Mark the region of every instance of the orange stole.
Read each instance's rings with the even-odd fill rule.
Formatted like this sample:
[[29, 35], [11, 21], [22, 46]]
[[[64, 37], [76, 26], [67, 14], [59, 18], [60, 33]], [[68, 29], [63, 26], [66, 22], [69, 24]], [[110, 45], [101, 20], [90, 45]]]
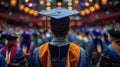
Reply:
[[118, 55], [120, 56], [120, 46], [116, 45], [118, 44], [114, 42], [113, 41], [111, 45]]
[[[68, 52], [69, 56], [70, 67], [77, 67], [79, 61], [80, 55], [80, 47], [75, 44], [70, 42], [70, 45], [68, 50], [69, 54]], [[48, 53], [49, 50], [48, 45], [50, 44], [48, 42], [46, 43], [41, 46], [40, 45], [39, 54], [40, 61], [42, 65], [42, 67], [47, 67], [47, 64], [48, 60], [47, 62], [48, 57], [47, 59], [48, 55], [49, 51]], [[52, 62], [51, 65], [50, 67], [52, 67]], [[67, 55], [67, 57], [68, 57], [68, 56]], [[51, 57], [50, 58], [51, 60]], [[67, 64], [66, 65], [67, 67]]]

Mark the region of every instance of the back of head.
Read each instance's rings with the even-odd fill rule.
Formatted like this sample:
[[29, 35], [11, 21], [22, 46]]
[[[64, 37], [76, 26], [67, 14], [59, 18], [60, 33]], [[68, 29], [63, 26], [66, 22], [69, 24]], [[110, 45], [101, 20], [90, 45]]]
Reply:
[[52, 33], [53, 31], [54, 36], [58, 37], [62, 37], [63, 35], [63, 37], [67, 35], [69, 29], [69, 25], [70, 21], [69, 17], [64, 17], [66, 18], [57, 19], [51, 18], [50, 23], [51, 27], [50, 25], [51, 29]]

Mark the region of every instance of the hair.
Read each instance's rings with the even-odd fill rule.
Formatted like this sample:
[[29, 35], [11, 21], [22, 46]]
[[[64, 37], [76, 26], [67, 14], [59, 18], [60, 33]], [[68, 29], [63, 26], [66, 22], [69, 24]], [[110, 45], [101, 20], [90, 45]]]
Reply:
[[64, 17], [66, 18], [57, 19], [51, 18], [50, 22], [51, 28], [51, 30], [54, 36], [57, 37], [64, 37], [68, 34], [69, 28], [70, 18], [68, 17]]
[[66, 37], [67, 33], [68, 35], [69, 28], [69, 27], [64, 30], [66, 31], [60, 32], [60, 33], [55, 31], [51, 29], [52, 32], [55, 37]]

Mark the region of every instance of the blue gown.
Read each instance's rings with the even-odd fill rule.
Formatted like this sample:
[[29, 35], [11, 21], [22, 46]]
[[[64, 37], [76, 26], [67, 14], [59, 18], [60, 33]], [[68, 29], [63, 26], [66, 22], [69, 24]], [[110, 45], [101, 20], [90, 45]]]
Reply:
[[0, 67], [7, 67], [7, 65], [5, 61], [3, 56], [2, 56], [0, 52]]
[[[110, 58], [113, 64], [114, 63], [120, 63], [120, 56], [118, 56], [114, 49], [113, 49], [111, 45], [110, 45], [103, 51], [102, 55]], [[117, 43], [120, 47], [120, 42], [118, 43]]]
[[92, 39], [92, 43], [89, 47], [89, 48], [88, 52], [90, 56], [92, 53], [93, 52], [97, 52], [97, 45], [100, 44], [102, 52], [107, 46], [104, 42], [103, 43], [101, 39]]
[[[27, 43], [20, 42], [20, 47], [22, 50], [23, 46], [25, 46], [27, 47], [27, 53], [29, 53], [29, 51], [32, 41], [28, 41]], [[32, 49], [30, 53], [32, 53], [32, 52], [34, 49], [34, 44], [31, 45], [33, 45]]]
[[[15, 56], [12, 62], [13, 63], [17, 63], [18, 62], [17, 58], [22, 57], [20, 56], [24, 56], [23, 55], [22, 51], [19, 47], [16, 52]], [[7, 50], [9, 51], [7, 52], [10, 52], [11, 48], [9, 46]], [[1, 54], [3, 52], [1, 51], [0, 51]]]
[[3, 46], [2, 43], [1, 45], [0, 43], [0, 50]]
[[[51, 54], [53, 67], [64, 67], [66, 59], [67, 52], [69, 45], [62, 46], [59, 48], [57, 48], [57, 47], [53, 45], [49, 45], [49, 47]], [[78, 64], [78, 67], [90, 67], [90, 61], [87, 54], [82, 47], [81, 49], [80, 47], [80, 56]], [[29, 64], [28, 62], [29, 67], [41, 67], [41, 64], [38, 53], [39, 49], [39, 47], [35, 49], [29, 60]], [[60, 43], [60, 45], [64, 44], [68, 43], [67, 44], [70, 42], [63, 40], [65, 39], [56, 40], [58, 39], [53, 39], [51, 43], [50, 41], [50, 44], [55, 44], [59, 45]]]
[[[28, 65], [29, 65], [29, 67], [43, 67], [41, 66], [40, 60], [38, 55], [38, 50], [39, 50], [39, 48], [36, 48], [31, 56], [29, 60], [29, 64]], [[84, 49], [81, 48], [80, 51], [82, 53], [80, 54], [80, 59], [79, 59], [78, 67], [90, 67], [90, 62], [89, 62], [90, 60], [89, 60], [88, 55], [85, 53]], [[58, 65], [56, 64], [57, 62], [55, 59], [52, 59], [52, 61], [54, 65], [54, 67], [61, 67], [62, 64], [60, 64]], [[65, 59], [62, 59], [61, 62], [65, 62]], [[57, 66], [56, 66], [57, 65]]]
[[[68, 36], [68, 41], [71, 42], [72, 42], [78, 45], [79, 46], [83, 45], [82, 44], [82, 40], [79, 39], [78, 36], [74, 35], [75, 34], [68, 33], [67, 38]], [[49, 42], [53, 39], [53, 35], [51, 33], [49, 37], [45, 37], [42, 39], [41, 40], [39, 44], [39, 46], [47, 42]]]
[[42, 41], [38, 38], [34, 39], [33, 40], [34, 46], [35, 48], [39, 47], [39, 42]]
[[93, 44], [92, 39], [91, 37], [88, 37], [88, 41], [86, 42], [83, 38], [82, 42], [82, 46], [80, 46], [84, 49], [86, 49], [84, 50], [88, 53], [90, 45]]

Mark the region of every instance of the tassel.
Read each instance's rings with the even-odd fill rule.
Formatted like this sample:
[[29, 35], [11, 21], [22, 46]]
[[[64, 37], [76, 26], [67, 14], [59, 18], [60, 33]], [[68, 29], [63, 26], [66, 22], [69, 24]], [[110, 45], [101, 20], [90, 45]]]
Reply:
[[27, 47], [25, 46], [23, 46], [22, 51], [25, 56], [27, 52]]
[[100, 44], [98, 44], [97, 47], [97, 52], [100, 53], [102, 52]]

